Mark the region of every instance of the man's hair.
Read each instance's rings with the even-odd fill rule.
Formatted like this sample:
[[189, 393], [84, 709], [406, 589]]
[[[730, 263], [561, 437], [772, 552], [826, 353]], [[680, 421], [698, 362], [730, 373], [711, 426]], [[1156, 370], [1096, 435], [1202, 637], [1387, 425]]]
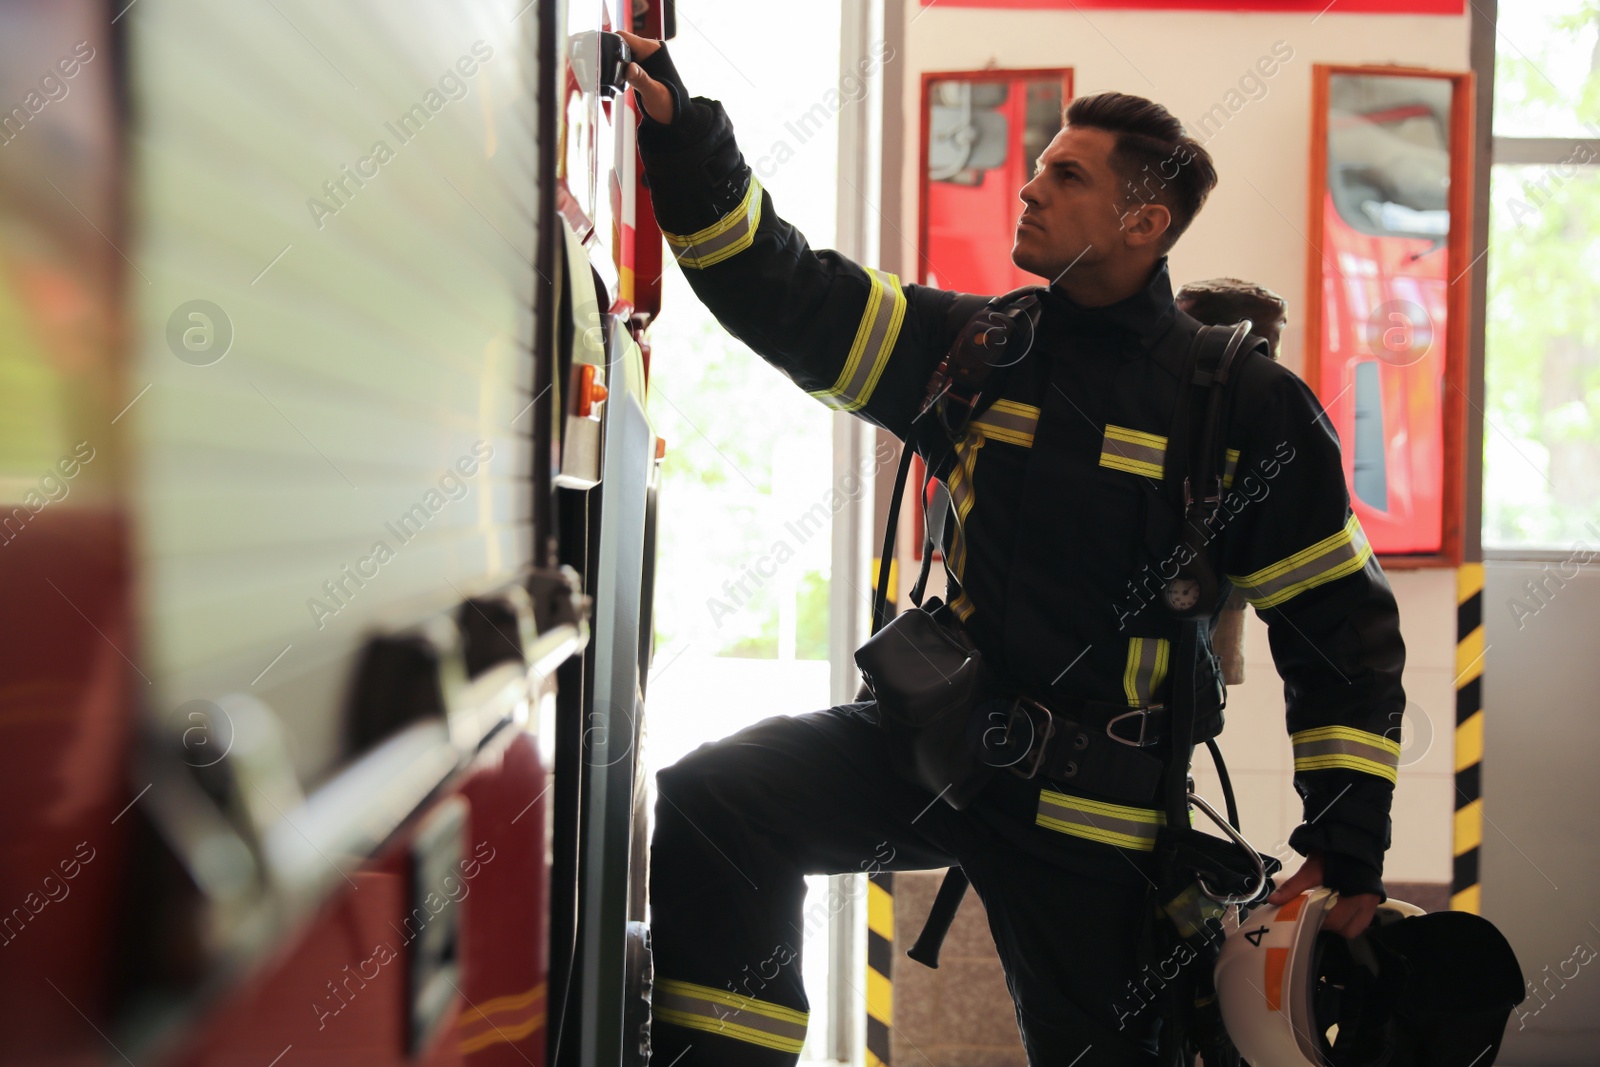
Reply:
[[1257, 284], [1231, 277], [1224, 277], [1189, 283], [1180, 289], [1174, 300], [1188, 313], [1207, 326], [1232, 324], [1248, 318], [1258, 326], [1272, 323], [1286, 315], [1287, 304], [1283, 297]]
[[1065, 112], [1066, 125], [1102, 129], [1117, 136], [1111, 164], [1125, 182], [1127, 195], [1144, 203], [1159, 201], [1171, 212], [1171, 223], [1162, 240], [1162, 252], [1169, 250], [1194, 220], [1217, 181], [1216, 169], [1206, 148], [1186, 133], [1181, 122], [1164, 107], [1145, 98], [1117, 92], [1106, 92], [1074, 99]]

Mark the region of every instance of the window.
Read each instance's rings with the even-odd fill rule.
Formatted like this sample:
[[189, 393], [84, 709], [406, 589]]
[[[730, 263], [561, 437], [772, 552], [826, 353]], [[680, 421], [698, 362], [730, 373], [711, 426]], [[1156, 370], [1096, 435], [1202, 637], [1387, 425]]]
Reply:
[[1500, 7], [1497, 29], [1486, 328], [1483, 543], [1487, 550], [1550, 550], [1600, 536], [1600, 331], [1600, 27], [1600, 6], [1590, 0], [1520, 0]]

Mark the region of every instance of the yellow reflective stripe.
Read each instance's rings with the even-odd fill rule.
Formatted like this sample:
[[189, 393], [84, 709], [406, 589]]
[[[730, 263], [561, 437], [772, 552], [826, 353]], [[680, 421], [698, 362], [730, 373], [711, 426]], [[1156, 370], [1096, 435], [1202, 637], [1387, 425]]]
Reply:
[[1349, 769], [1384, 778], [1392, 783], [1397, 781], [1400, 747], [1399, 743], [1381, 735], [1345, 726], [1325, 726], [1291, 734], [1296, 771], [1328, 769]]
[[1024, 447], [1032, 447], [1040, 409], [1035, 406], [1002, 399], [995, 402], [978, 417], [971, 422], [969, 427], [986, 438]]
[[732, 257], [752, 244], [760, 221], [762, 189], [752, 174], [746, 195], [738, 206], [717, 222], [693, 234], [682, 236], [663, 231], [663, 235], [678, 262], [685, 267], [701, 269]]
[[1156, 434], [1118, 426], [1111, 424], [1107, 424], [1105, 431], [1106, 438], [1125, 443], [1146, 446], [1164, 451], [1167, 443], [1167, 437]]
[[1225, 467], [1222, 484], [1224, 488], [1231, 488], [1236, 471], [1238, 461], [1241, 453], [1238, 449], [1227, 449], [1225, 455]]
[[963, 576], [966, 557], [965, 522], [975, 504], [975, 469], [978, 453], [986, 440], [981, 435], [969, 434], [956, 444], [957, 463], [949, 479], [947, 487], [951, 497], [954, 512], [958, 520], [954, 533], [952, 549], [952, 569], [959, 580]]
[[[803, 1046], [808, 1013], [724, 990], [676, 980], [656, 979], [652, 995], [652, 1016], [659, 1021], [728, 1037], [748, 1043], [797, 1054]], [[718, 1008], [731, 1008], [726, 1013]]]
[[1167, 439], [1159, 435], [1106, 424], [1099, 466], [1155, 478], [1162, 478]]
[[1073, 796], [1046, 789], [1041, 791], [1036, 816], [1036, 825], [1058, 832], [1085, 839], [1137, 851], [1154, 851], [1158, 829], [1165, 824], [1165, 815], [1159, 810], [1130, 807]]
[[1328, 754], [1314, 757], [1295, 757], [1295, 771], [1309, 771], [1327, 769], [1346, 769], [1365, 773], [1388, 780], [1392, 783], [1397, 782], [1397, 770], [1380, 762], [1349, 754]]
[[836, 409], [849, 412], [858, 410], [868, 402], [889, 360], [902, 324], [906, 308], [906, 300], [897, 275], [869, 269], [869, 288], [868, 299], [852, 345], [838, 379], [830, 389], [810, 392], [811, 396]]
[[1202, 894], [1196, 884], [1192, 884], [1160, 910], [1171, 919], [1181, 935], [1187, 938], [1203, 932], [1208, 921], [1223, 919], [1227, 910]]
[[1131, 707], [1142, 707], [1154, 703], [1156, 693], [1168, 674], [1170, 663], [1170, 643], [1167, 639], [1153, 638], [1131, 638], [1123, 680], [1125, 696]]
[[[965, 521], [975, 505], [975, 468], [978, 454], [986, 439], [982, 434], [968, 432], [955, 444], [956, 463], [947, 481], [955, 522], [947, 564], [958, 584], [963, 580], [967, 553], [967, 542], [965, 534]], [[963, 589], [950, 603], [950, 607], [963, 622], [973, 614], [975, 607]]]
[[1246, 576], [1229, 576], [1230, 580], [1258, 610], [1277, 606], [1308, 590], [1361, 570], [1373, 553], [1356, 516], [1352, 514], [1342, 530], [1287, 558]]

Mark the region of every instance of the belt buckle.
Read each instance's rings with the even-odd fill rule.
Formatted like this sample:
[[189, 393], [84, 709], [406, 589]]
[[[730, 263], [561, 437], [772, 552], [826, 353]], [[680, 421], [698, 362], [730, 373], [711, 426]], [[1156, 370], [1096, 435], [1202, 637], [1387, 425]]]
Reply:
[[1035, 700], [1025, 697], [1018, 697], [1015, 707], [1021, 710], [1026, 704], [1043, 714], [1043, 726], [1035, 725], [1031, 714], [1028, 718], [1034, 732], [1034, 738], [1028, 754], [1020, 763], [1026, 765], [1026, 770], [1014, 764], [1006, 769], [1024, 780], [1030, 780], [1036, 777], [1042, 767], [1051, 740], [1055, 732], [1055, 723], [1054, 716], [1046, 706]]
[[[1163, 703], [1146, 707], [1133, 709], [1113, 717], [1106, 723], [1105, 733], [1113, 741], [1134, 748], [1147, 748], [1155, 742], [1146, 740], [1149, 725], [1150, 713], [1164, 709]], [[1140, 725], [1137, 740], [1130, 740], [1118, 734], [1114, 729], [1120, 721], [1137, 716]]]

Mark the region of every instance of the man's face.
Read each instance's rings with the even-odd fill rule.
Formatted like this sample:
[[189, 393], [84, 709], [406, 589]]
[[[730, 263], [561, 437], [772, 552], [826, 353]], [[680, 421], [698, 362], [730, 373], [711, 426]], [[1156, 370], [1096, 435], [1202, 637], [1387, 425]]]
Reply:
[[[1103, 264], [1132, 252], [1129, 226], [1134, 221], [1140, 201], [1129, 197], [1125, 180], [1114, 171], [1111, 161], [1117, 135], [1099, 128], [1066, 126], [1053, 139], [1037, 162], [1036, 175], [1018, 193], [1023, 203], [1012, 254], [1013, 262], [1020, 268], [1055, 283], [1070, 266], [1075, 269]], [[1134, 241], [1135, 245], [1148, 249], [1149, 241]]]

